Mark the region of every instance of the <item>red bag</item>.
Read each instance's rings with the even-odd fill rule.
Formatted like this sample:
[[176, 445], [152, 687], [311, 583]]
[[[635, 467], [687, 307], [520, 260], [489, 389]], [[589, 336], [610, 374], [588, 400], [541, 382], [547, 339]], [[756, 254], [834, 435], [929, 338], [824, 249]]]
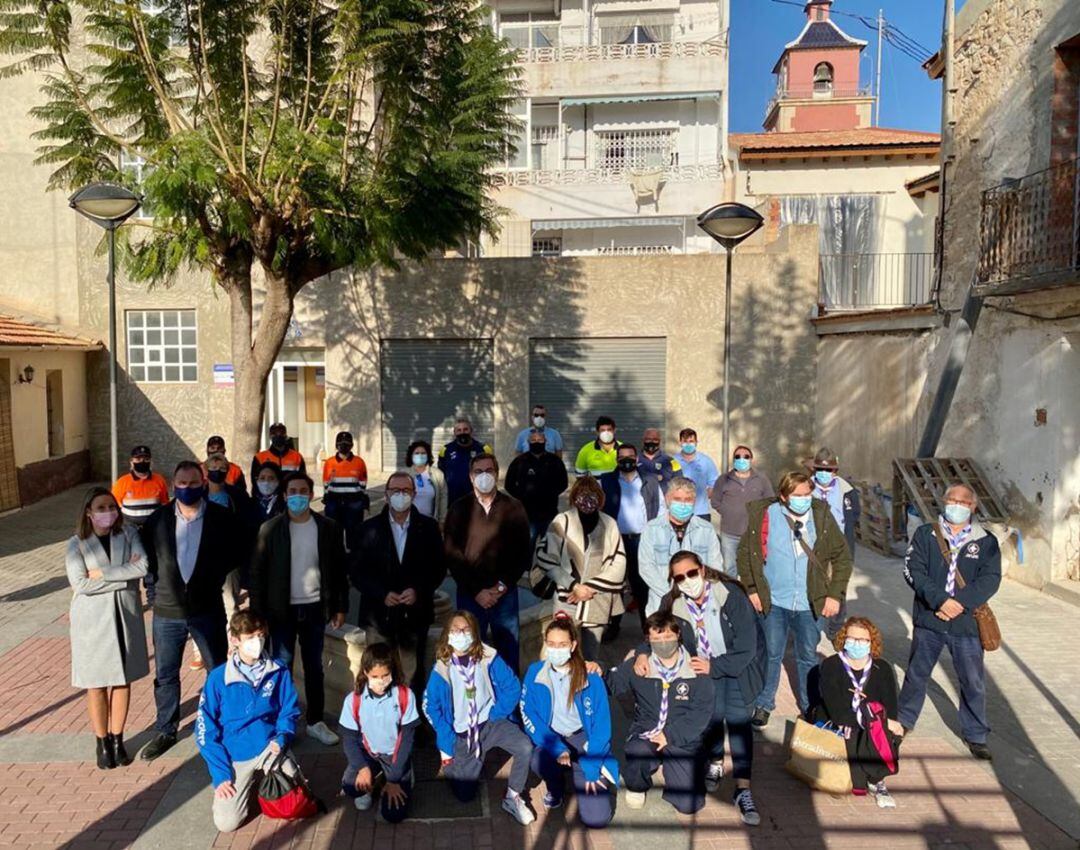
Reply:
[[290, 776], [282, 769], [286, 753], [283, 749], [266, 769], [258, 790], [258, 800], [261, 811], [268, 818], [289, 820], [310, 818], [318, 813], [326, 811], [325, 806], [311, 791], [305, 779], [297, 766], [295, 775]]

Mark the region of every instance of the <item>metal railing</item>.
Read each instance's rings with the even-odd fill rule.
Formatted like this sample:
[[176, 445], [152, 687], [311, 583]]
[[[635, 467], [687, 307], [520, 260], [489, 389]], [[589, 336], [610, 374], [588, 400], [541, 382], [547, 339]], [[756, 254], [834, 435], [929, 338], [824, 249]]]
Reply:
[[860, 254], [824, 254], [819, 257], [820, 279], [820, 297], [827, 310], [882, 309], [929, 304], [935, 266], [933, 253], [864, 253]]
[[780, 87], [775, 91], [768, 104], [766, 113], [770, 112], [780, 101], [792, 99], [836, 99], [872, 96], [872, 88], [868, 86], [835, 85], [825, 89], [819, 88], [813, 85], [793, 86]]
[[725, 35], [704, 41], [689, 41], [636, 44], [619, 44], [560, 46], [542, 46], [518, 49], [519, 61], [530, 63], [580, 62], [637, 59], [655, 59], [713, 57], [723, 56], [727, 48]]
[[[628, 181], [633, 173], [633, 169], [626, 167], [608, 168], [573, 168], [546, 170], [509, 169], [493, 171], [492, 177], [496, 187], [510, 186], [608, 184]], [[720, 162], [697, 165], [679, 165], [665, 168], [663, 180], [667, 182], [692, 182], [721, 179], [725, 176], [724, 167]]]
[[980, 249], [977, 285], [984, 288], [1004, 286], [1016, 290], [1080, 281], [1080, 161], [1074, 159], [1056, 166], [1007, 182], [983, 192], [981, 206]]
[[660, 129], [640, 129], [595, 131], [595, 165], [599, 168], [625, 168], [638, 169], [678, 166], [678, 128], [665, 128]]

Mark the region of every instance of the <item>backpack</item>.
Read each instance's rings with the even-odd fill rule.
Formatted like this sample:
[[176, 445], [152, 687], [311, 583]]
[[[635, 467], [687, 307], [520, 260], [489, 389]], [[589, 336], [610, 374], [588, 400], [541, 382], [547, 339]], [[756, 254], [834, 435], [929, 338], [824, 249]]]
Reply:
[[309, 818], [326, 811], [326, 807], [312, 792], [298, 765], [294, 765], [297, 771], [291, 776], [282, 769], [287, 752], [282, 749], [266, 769], [258, 787], [258, 803], [263, 814], [268, 818], [289, 820]]
[[[359, 715], [361, 699], [361, 694], [354, 691], [352, 702], [352, 714], [357, 729], [361, 731], [361, 735], [364, 747], [371, 756], [375, 755], [370, 746], [366, 737], [362, 732]], [[408, 706], [409, 688], [404, 685], [397, 685], [397, 691], [400, 720], [404, 718]], [[395, 744], [393, 755], [395, 759], [402, 740], [402, 734], [399, 726], [398, 735]]]

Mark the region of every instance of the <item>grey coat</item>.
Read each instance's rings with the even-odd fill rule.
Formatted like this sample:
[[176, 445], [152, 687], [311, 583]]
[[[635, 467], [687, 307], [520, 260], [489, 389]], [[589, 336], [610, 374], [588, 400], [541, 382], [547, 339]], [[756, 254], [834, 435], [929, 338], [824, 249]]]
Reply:
[[[149, 669], [145, 629], [138, 580], [146, 575], [148, 561], [137, 531], [126, 524], [110, 541], [111, 557], [107, 557], [104, 548], [94, 535], [84, 540], [74, 536], [69, 540], [66, 556], [66, 572], [74, 593], [70, 609], [70, 624], [73, 686], [79, 688], [97, 688], [124, 685], [148, 675]], [[87, 573], [93, 569], [102, 570], [103, 579], [90, 579]]]

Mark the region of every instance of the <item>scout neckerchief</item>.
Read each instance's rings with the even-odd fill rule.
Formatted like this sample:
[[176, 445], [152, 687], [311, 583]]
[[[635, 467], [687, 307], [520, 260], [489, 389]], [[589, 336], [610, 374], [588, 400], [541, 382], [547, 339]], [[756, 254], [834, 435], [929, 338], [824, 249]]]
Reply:
[[852, 709], [860, 728], [863, 724], [860, 707], [866, 697], [864, 688], [867, 683], [873, 662], [871, 658], [861, 673], [861, 677], [857, 677], [854, 669], [850, 666], [844, 653], [840, 652], [840, 658], [841, 662], [853, 686]]
[[945, 588], [947, 594], [951, 597], [955, 596], [956, 574], [960, 551], [970, 535], [972, 530], [970, 521], [958, 534], [954, 534], [948, 522], [942, 517], [939, 522], [949, 547], [950, 559]]
[[475, 757], [480, 758], [479, 729], [479, 711], [477, 702], [476, 675], [476, 662], [469, 656], [457, 656], [452, 660], [458, 667], [463, 677], [465, 684], [465, 695], [468, 702], [468, 749]]
[[698, 648], [698, 655], [705, 658], [711, 658], [711, 646], [707, 634], [705, 619], [711, 599], [711, 583], [706, 580], [703, 600], [700, 606], [694, 599], [686, 598], [687, 607], [694, 619]]
[[657, 659], [652, 660], [652, 665], [657, 671], [662, 681], [661, 703], [656, 727], [650, 731], [642, 734], [641, 738], [648, 739], [664, 731], [667, 720], [669, 708], [669, 690], [672, 683], [676, 680], [683, 665], [683, 650], [680, 646], [678, 662], [669, 668], [665, 666]]

